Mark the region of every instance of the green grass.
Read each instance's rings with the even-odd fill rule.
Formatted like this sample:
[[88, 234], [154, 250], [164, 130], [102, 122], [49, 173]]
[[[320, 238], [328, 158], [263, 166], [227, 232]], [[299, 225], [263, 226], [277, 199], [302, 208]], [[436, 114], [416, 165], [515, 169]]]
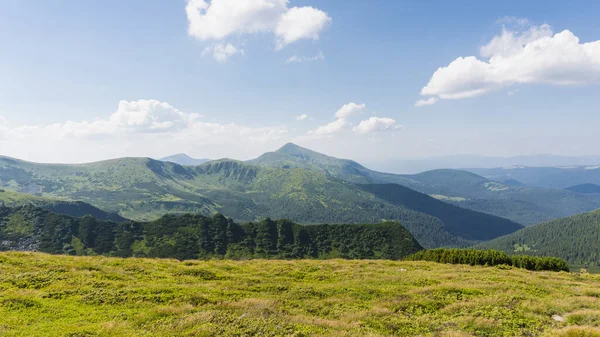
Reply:
[[[506, 267], [478, 267], [438, 264], [429, 262], [321, 260], [279, 261], [267, 260], [231, 261], [187, 261], [93, 257], [73, 257], [11, 252], [0, 254], [0, 336], [326, 336], [600, 336], [600, 276], [576, 273], [534, 272]], [[552, 315], [564, 317], [564, 322], [553, 320]]]

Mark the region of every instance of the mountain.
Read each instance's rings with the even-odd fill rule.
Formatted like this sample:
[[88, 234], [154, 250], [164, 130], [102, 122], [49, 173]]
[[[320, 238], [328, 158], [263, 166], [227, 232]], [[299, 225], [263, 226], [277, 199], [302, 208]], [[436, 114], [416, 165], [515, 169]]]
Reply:
[[579, 265], [600, 266], [600, 253], [598, 246], [600, 239], [600, 210], [595, 211], [555, 220], [529, 227], [513, 233], [479, 245], [478, 248], [494, 249], [512, 253], [551, 256], [562, 258], [573, 264]]
[[11, 207], [28, 205], [32, 205], [51, 212], [77, 217], [82, 217], [86, 215], [91, 215], [98, 219], [119, 222], [127, 221], [128, 220], [114, 213], [109, 213], [99, 209], [89, 204], [79, 201], [72, 201], [62, 200], [40, 197], [28, 194], [21, 193], [0, 189], [0, 205]]
[[454, 169], [475, 168], [480, 169], [502, 167], [513, 167], [517, 166], [536, 167], [565, 167], [572, 166], [597, 165], [600, 161], [600, 156], [565, 156], [546, 154], [539, 154], [535, 155], [524, 155], [508, 157], [497, 157], [477, 155], [455, 155], [418, 159], [396, 159], [369, 163], [371, 167], [380, 171], [390, 172], [404, 174], [412, 174], [430, 170], [441, 169]]
[[572, 186], [565, 189], [565, 190], [580, 193], [600, 193], [600, 186], [595, 184], [585, 183], [586, 184], [581, 184]]
[[185, 154], [181, 153], [182, 154], [177, 154], [159, 159], [160, 160], [162, 161], [175, 163], [180, 165], [189, 166], [194, 166], [202, 164], [206, 162], [210, 161], [210, 159], [203, 159], [205, 158], [199, 159], [193, 158]]
[[286, 220], [274, 221], [268, 218], [256, 223], [239, 224], [218, 214], [211, 217], [188, 214], [176, 216], [167, 215], [151, 222], [136, 222], [118, 223], [98, 220], [90, 216], [78, 218], [55, 214], [33, 206], [24, 206], [14, 208], [0, 207], [0, 250], [22, 250], [74, 255], [91, 255], [104, 254], [123, 257], [135, 256], [186, 259], [219, 257], [238, 258], [311, 258], [400, 259], [423, 249], [406, 229], [397, 223], [389, 222], [377, 224], [345, 225], [320, 225], [302, 226]]
[[[484, 214], [477, 214], [452, 205], [440, 207], [440, 201], [433, 198], [408, 189], [397, 189], [393, 193], [417, 195], [421, 203], [417, 206], [396, 200], [391, 200], [380, 191], [369, 191], [360, 185], [331, 176], [327, 171], [316, 172], [297, 167], [279, 168], [262, 166], [231, 160], [218, 160], [195, 166], [186, 166], [144, 158], [125, 158], [94, 163], [73, 165], [37, 164], [9, 158], [0, 158], [0, 188], [83, 201], [109, 212], [115, 212], [126, 218], [142, 221], [153, 220], [167, 213], [197, 213], [209, 215], [219, 212], [240, 221], [254, 221], [269, 216], [276, 218], [286, 218], [302, 224], [323, 223], [375, 223], [384, 220], [396, 220], [406, 227], [424, 247], [455, 246], [465, 246], [477, 241], [486, 240], [518, 230], [522, 226], [508, 220]], [[478, 220], [465, 220], [473, 217]]]
[[551, 167], [539, 167], [513, 166], [497, 168], [479, 169], [467, 169], [469, 171], [493, 180], [500, 181], [511, 179], [517, 180], [529, 186], [556, 189], [564, 189], [576, 185], [588, 183], [600, 185], [600, 159], [595, 165], [579, 166]]
[[442, 169], [428, 171], [417, 174], [404, 175], [378, 172], [369, 169], [351, 160], [339, 159], [321, 154], [290, 143], [275, 152], [269, 152], [250, 162], [261, 166], [279, 168], [296, 167], [323, 173], [336, 178], [360, 184], [377, 183], [390, 183], [402, 185], [461, 207], [509, 219], [522, 224], [528, 225], [589, 211], [600, 208], [600, 196], [592, 195], [584, 195], [568, 191], [524, 186], [507, 185], [464, 170]]

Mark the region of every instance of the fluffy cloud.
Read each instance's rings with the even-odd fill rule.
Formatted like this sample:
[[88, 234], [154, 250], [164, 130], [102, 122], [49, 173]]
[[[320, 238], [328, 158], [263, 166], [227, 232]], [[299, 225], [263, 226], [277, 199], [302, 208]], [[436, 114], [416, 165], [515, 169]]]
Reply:
[[324, 52], [320, 51], [315, 56], [311, 57], [294, 55], [288, 58], [285, 63], [300, 63], [314, 61], [322, 60], [325, 58], [323, 53]]
[[320, 136], [325, 135], [330, 135], [341, 131], [351, 124], [348, 122], [343, 118], [339, 118], [332, 122], [323, 126], [321, 126], [312, 131], [308, 133], [316, 135]]
[[429, 99], [423, 100], [417, 100], [419, 101], [415, 102], [415, 106], [418, 107], [429, 105], [431, 105], [435, 104], [438, 100], [438, 99], [434, 97], [430, 97]]
[[[239, 151], [238, 155], [244, 157], [249, 153], [258, 154], [270, 148], [271, 142], [284, 141], [288, 131], [286, 125], [253, 127], [234, 123], [226, 124], [202, 121], [200, 115], [193, 113], [185, 113], [164, 102], [154, 100], [120, 101], [117, 110], [106, 118], [93, 121], [69, 121], [47, 125], [12, 126], [0, 116], [0, 147], [6, 155], [21, 157], [26, 153], [33, 160], [55, 161], [59, 159], [70, 161], [89, 161], [112, 157], [138, 155], [143, 156], [154, 155], [158, 157], [173, 153], [203, 149], [211, 152], [218, 145], [221, 149], [228, 146], [233, 152]], [[210, 152], [204, 155], [210, 157]]]
[[324, 12], [309, 6], [305, 7], [293, 7], [286, 11], [281, 17], [275, 29], [275, 33], [279, 40], [278, 43], [278, 49], [286, 45], [301, 39], [311, 39], [315, 40], [319, 38], [319, 34], [332, 19]]
[[[366, 108], [365, 104], [348, 103], [344, 105], [336, 112], [334, 121], [308, 132], [309, 135], [320, 136], [332, 135], [348, 129], [353, 125], [348, 119], [352, 116], [358, 114]], [[401, 126], [396, 125], [396, 121], [390, 118], [370, 117], [370, 118], [362, 121], [356, 126], [352, 128], [353, 131], [360, 134], [388, 131], [401, 129]]]
[[219, 44], [214, 44], [206, 47], [202, 53], [202, 57], [208, 54], [212, 54], [213, 58], [217, 61], [221, 63], [225, 62], [232, 56], [239, 53], [239, 54], [243, 55], [244, 51], [235, 47], [235, 46], [230, 43], [224, 44], [226, 43], [217, 43]]
[[310, 117], [306, 114], [302, 114], [298, 116], [297, 115], [296, 120], [301, 121], [308, 119]]
[[396, 125], [396, 121], [390, 118], [371, 117], [369, 119], [361, 121], [358, 126], [353, 128], [355, 132], [363, 134], [367, 133], [378, 132], [391, 131], [400, 129], [403, 127]]
[[335, 117], [339, 119], [342, 118], [347, 118], [358, 113], [362, 111], [366, 108], [366, 104], [357, 104], [352, 102], [342, 106], [342, 108], [341, 108], [336, 112]]
[[600, 40], [581, 44], [578, 38], [568, 29], [554, 35], [549, 25], [541, 26], [532, 26], [526, 29], [520, 27], [517, 31], [504, 28], [502, 34], [493, 38], [489, 43], [480, 48], [481, 60], [474, 56], [459, 57], [447, 66], [438, 68], [420, 94], [445, 99], [460, 99], [481, 95], [517, 84], [583, 85], [600, 81]]
[[192, 36], [201, 40], [222, 40], [234, 35], [261, 33], [269, 32], [275, 34], [277, 49], [302, 39], [318, 39], [321, 32], [332, 20], [324, 11], [309, 6], [288, 8], [288, 0], [188, 0], [186, 7], [186, 13], [188, 20], [188, 33]]
[[366, 108], [366, 104], [357, 104], [352, 102], [342, 106], [335, 114], [336, 120], [332, 122], [314, 129], [316, 130], [309, 131], [309, 134], [314, 135], [320, 136], [325, 135], [331, 135], [341, 131], [352, 125], [347, 119], [349, 117], [360, 112]]

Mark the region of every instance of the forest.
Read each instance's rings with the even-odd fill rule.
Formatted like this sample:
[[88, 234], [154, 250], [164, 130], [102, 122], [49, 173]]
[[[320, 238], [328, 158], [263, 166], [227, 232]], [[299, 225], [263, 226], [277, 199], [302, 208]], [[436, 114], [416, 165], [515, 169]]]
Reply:
[[30, 250], [57, 254], [80, 255], [103, 255], [121, 257], [144, 257], [175, 258], [180, 260], [218, 258], [242, 259], [253, 258], [282, 258], [287, 259], [300, 258], [399, 259], [423, 249], [404, 227], [396, 222], [386, 222], [378, 224], [341, 225], [329, 224], [302, 226], [287, 220], [274, 220], [267, 218], [261, 221], [239, 224], [220, 214], [209, 217], [201, 215], [166, 215], [152, 222], [115, 222], [99, 220], [91, 216], [78, 218], [55, 214], [32, 206], [24, 206], [14, 208], [0, 207], [0, 250]]

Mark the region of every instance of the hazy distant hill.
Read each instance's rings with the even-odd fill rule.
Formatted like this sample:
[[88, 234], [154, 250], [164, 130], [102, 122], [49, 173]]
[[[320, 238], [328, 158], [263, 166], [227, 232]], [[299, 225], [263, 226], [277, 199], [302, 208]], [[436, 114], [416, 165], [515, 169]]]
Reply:
[[585, 183], [586, 184], [581, 184], [572, 186], [565, 189], [566, 190], [579, 193], [600, 193], [600, 186], [595, 184]]
[[206, 162], [210, 161], [210, 159], [203, 159], [205, 158], [199, 159], [193, 158], [187, 155], [182, 153], [183, 154], [178, 154], [166, 157], [160, 159], [158, 160], [175, 163], [180, 165], [189, 166], [193, 166], [202, 164]]
[[195, 166], [186, 166], [144, 158], [124, 158], [88, 164], [72, 165], [38, 164], [0, 157], [0, 187], [13, 190], [85, 201], [104, 210], [118, 213], [127, 218], [139, 220], [153, 220], [166, 213], [199, 213], [207, 215], [219, 212], [238, 220], [255, 220], [269, 216], [275, 218], [285, 218], [302, 223], [374, 223], [383, 220], [398, 220], [426, 247], [467, 245], [472, 240], [486, 240], [518, 230], [522, 226], [508, 220], [484, 214], [479, 214], [450, 205], [440, 208], [441, 201], [408, 189], [398, 189], [396, 197], [400, 198], [402, 193], [417, 195], [421, 201], [418, 208], [411, 204], [388, 200], [377, 193], [368, 191], [353, 183], [336, 178], [325, 172], [316, 172], [300, 168], [284, 168], [264, 167], [232, 160], [218, 160]]
[[489, 179], [500, 181], [511, 179], [517, 180], [529, 186], [558, 189], [564, 189], [576, 185], [588, 183], [600, 185], [600, 165], [590, 165], [586, 166], [550, 167], [534, 167], [516, 166], [500, 168], [486, 169], [468, 169], [469, 171], [483, 176]]
[[369, 163], [369, 166], [380, 171], [404, 174], [412, 174], [435, 169], [453, 169], [476, 168], [488, 168], [503, 167], [524, 166], [528, 167], [585, 166], [596, 165], [600, 163], [600, 156], [565, 156], [546, 154], [540, 154], [536, 155], [524, 155], [508, 157], [498, 157], [475, 155], [455, 155], [418, 159], [398, 159]]
[[579, 194], [569, 191], [520, 186], [507, 185], [464, 170], [442, 169], [407, 175], [384, 173], [371, 170], [353, 161], [330, 157], [290, 143], [275, 152], [269, 152], [249, 162], [263, 166], [280, 168], [297, 167], [324, 173], [337, 178], [361, 184], [372, 183], [392, 183], [399, 184], [462, 207], [502, 217], [527, 225], [589, 211], [600, 208], [600, 196]]
[[526, 228], [511, 234], [482, 244], [477, 247], [501, 250], [510, 253], [553, 256], [562, 258], [573, 264], [600, 266], [600, 210], [591, 212], [577, 215], [540, 224]]

